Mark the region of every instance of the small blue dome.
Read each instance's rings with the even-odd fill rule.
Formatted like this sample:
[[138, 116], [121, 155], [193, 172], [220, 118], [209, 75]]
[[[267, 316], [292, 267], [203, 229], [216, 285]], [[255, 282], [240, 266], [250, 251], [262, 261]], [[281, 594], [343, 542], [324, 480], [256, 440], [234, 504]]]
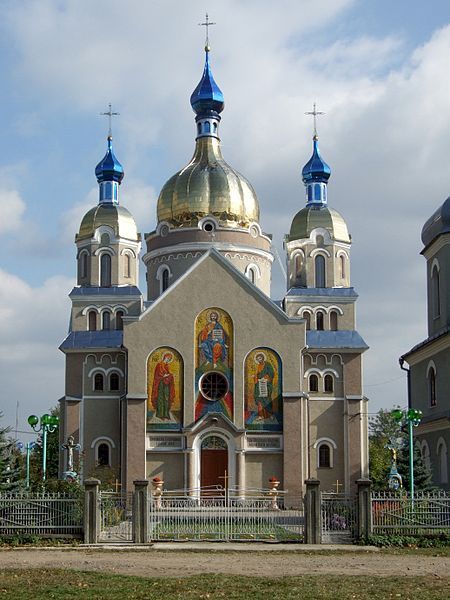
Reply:
[[191, 105], [194, 111], [198, 115], [209, 115], [212, 113], [220, 114], [224, 108], [224, 98], [222, 93], [215, 81], [212, 74], [209, 63], [209, 49], [207, 45], [205, 49], [206, 52], [205, 65], [202, 77], [199, 83], [192, 94], [190, 100]]
[[112, 147], [112, 137], [108, 135], [108, 150], [104, 157], [98, 164], [95, 169], [95, 173], [98, 183], [105, 181], [114, 181], [121, 183], [124, 176], [124, 170], [122, 166], [115, 156]]
[[302, 175], [303, 182], [306, 184], [314, 181], [326, 183], [331, 175], [331, 169], [321, 157], [318, 145], [318, 139], [315, 135], [313, 139], [313, 153], [310, 159], [303, 168]]

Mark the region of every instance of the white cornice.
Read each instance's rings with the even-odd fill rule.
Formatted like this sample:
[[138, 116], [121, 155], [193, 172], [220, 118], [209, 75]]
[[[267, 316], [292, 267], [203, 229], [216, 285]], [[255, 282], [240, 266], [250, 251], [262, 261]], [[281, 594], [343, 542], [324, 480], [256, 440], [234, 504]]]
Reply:
[[413, 366], [423, 361], [434, 357], [438, 353], [450, 348], [450, 333], [446, 332], [443, 336], [430, 341], [424, 346], [404, 355], [407, 363], [411, 366]]
[[220, 242], [192, 242], [190, 243], [184, 243], [157, 249], [147, 253], [141, 258], [145, 264], [152, 259], [169, 254], [200, 251], [201, 252], [206, 252], [213, 248], [219, 252], [232, 252], [252, 254], [260, 256], [273, 263], [274, 256], [269, 252], [250, 246], [236, 245], [236, 244]]

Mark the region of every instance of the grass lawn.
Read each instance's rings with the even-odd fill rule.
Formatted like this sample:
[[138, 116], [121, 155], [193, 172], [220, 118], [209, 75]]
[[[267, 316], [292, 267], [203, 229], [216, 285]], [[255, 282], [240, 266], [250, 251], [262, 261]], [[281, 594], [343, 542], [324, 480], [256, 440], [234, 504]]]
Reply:
[[[202, 575], [186, 578], [157, 579], [54, 569], [56, 570], [14, 570], [0, 571], [0, 598], [29, 599], [113, 599], [129, 600], [138, 599], [154, 600], [191, 599], [225, 599], [229, 600], [264, 599], [279, 600], [300, 599], [305, 600], [328, 599], [332, 600], [347, 599], [353, 600], [395, 598], [416, 600], [448, 599], [450, 595], [450, 580], [433, 577], [389, 577], [316, 576], [272, 578], [214, 575]], [[268, 555], [265, 561], [271, 561]]]

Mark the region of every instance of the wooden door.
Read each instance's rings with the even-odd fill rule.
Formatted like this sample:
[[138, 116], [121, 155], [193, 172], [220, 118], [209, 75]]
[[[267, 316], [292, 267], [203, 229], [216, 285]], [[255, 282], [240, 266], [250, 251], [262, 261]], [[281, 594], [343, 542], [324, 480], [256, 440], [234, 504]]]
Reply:
[[[228, 451], [225, 449], [201, 449], [201, 487], [203, 488], [211, 486], [220, 486], [225, 487], [225, 475], [228, 468]], [[207, 494], [213, 495], [219, 493], [212, 491]]]

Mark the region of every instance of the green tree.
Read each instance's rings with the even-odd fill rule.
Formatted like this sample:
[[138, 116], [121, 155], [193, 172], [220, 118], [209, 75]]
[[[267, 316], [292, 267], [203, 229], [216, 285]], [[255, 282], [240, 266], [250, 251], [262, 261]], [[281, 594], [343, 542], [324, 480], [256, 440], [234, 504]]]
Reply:
[[[409, 442], [407, 425], [398, 423], [393, 417], [390, 410], [381, 409], [371, 421], [369, 425], [369, 470], [374, 490], [388, 490], [388, 477], [392, 460], [392, 453], [388, 446], [393, 444], [399, 447], [397, 454], [397, 469], [403, 480], [403, 488], [409, 491]], [[430, 469], [425, 464], [418, 448], [414, 445], [414, 469], [415, 489], [424, 491], [432, 489]]]
[[[10, 431], [10, 427], [0, 428], [0, 492], [11, 492], [18, 491], [23, 487], [22, 470], [21, 468], [20, 453], [17, 449], [16, 441], [7, 436]], [[0, 418], [3, 416], [0, 412]]]

